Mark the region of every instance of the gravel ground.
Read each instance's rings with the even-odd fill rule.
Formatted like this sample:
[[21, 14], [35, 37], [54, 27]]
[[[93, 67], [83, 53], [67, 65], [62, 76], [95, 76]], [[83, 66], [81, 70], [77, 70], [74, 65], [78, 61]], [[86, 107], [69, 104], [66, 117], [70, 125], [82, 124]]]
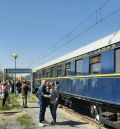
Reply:
[[[46, 126], [43, 128], [48, 129], [79, 129], [77, 128], [82, 129], [103, 129], [105, 128], [100, 128], [95, 125], [93, 125], [90, 123], [84, 121], [66, 112], [60, 108], [58, 108], [57, 113], [57, 125], [52, 126], [49, 124], [52, 120], [49, 107], [48, 106], [45, 117], [46, 121]], [[28, 108], [23, 109], [23, 111], [27, 112], [33, 119], [36, 124], [36, 128], [39, 128], [41, 127], [38, 127], [39, 121], [39, 105], [36, 103], [28, 103]]]
[[19, 123], [13, 120], [3, 120], [5, 121], [0, 121], [0, 129], [24, 129]]
[[[71, 129], [75, 128], [74, 129], [80, 128], [78, 129], [90, 129], [86, 127], [85, 124], [89, 124], [84, 122], [74, 120], [67, 117], [65, 113], [61, 111], [62, 110], [58, 108], [58, 112], [57, 110], [58, 114], [57, 121], [57, 125], [52, 126], [49, 124], [51, 121], [52, 120], [49, 108], [47, 108], [46, 114], [45, 119], [46, 117], [46, 126], [43, 128], [50, 129], [57, 129], [55, 128], [60, 129], [64, 129], [62, 128], [66, 129], [69, 128], [69, 129], [73, 128]], [[30, 107], [26, 109], [22, 109], [25, 111], [33, 118], [35, 122], [37, 127], [39, 126], [37, 126], [39, 123], [39, 118], [38, 120], [39, 114], [39, 105], [35, 104], [29, 104], [28, 107]]]
[[[74, 115], [71, 114], [60, 108], [58, 108], [57, 113], [57, 124], [53, 126], [50, 125], [50, 123], [52, 120], [49, 107], [48, 106], [45, 117], [46, 121], [46, 126], [44, 127], [42, 128], [48, 129], [105, 129], [100, 127], [99, 127], [94, 124], [92, 124], [89, 122], [74, 116]], [[24, 108], [23, 107], [22, 112], [26, 112], [34, 121], [35, 125], [34, 125], [30, 128], [24, 128], [24, 127], [20, 125], [21, 124], [15, 121], [15, 120], [11, 118], [10, 120], [1, 120], [0, 123], [0, 129], [40, 129], [43, 127], [40, 127], [38, 126], [39, 122], [39, 111], [40, 109], [38, 104], [36, 103], [28, 103], [28, 108]], [[21, 99], [17, 100], [21, 103], [22, 103]]]

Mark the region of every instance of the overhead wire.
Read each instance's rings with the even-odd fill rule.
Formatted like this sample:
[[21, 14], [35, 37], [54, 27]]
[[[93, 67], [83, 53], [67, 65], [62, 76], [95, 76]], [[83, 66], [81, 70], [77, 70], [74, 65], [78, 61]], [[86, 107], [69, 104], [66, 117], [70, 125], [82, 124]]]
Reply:
[[[71, 39], [69, 40], [69, 44], [71, 42], [85, 33], [92, 29], [99, 24], [111, 16], [120, 11], [120, 8], [119, 8], [115, 10], [106, 16], [96, 23], [92, 25], [86, 29], [75, 36]], [[55, 52], [57, 50], [59, 50], [65, 46], [67, 44], [61, 44], [61, 46], [54, 51]]]
[[[120, 11], [120, 8], [117, 9], [107, 15], [108, 16], [102, 17], [102, 9], [112, 0], [108, 0], [106, 1], [98, 8], [88, 16], [79, 24], [70, 31], [62, 38], [57, 42], [56, 43], [52, 45], [52, 48], [48, 50], [49, 51], [38, 60], [37, 61], [36, 63], [38, 64], [40, 60], [40, 62], [43, 63], [43, 61], [41, 62], [41, 60], [46, 59], [46, 57], [50, 56], [51, 54], [62, 48], [66, 45], [70, 43], [77, 38], [87, 32], [93, 28], [97, 25], [99, 24], [111, 16]], [[71, 38], [70, 38], [73, 32], [75, 31], [87, 21], [94, 15], [96, 14], [96, 22], [97, 23], [93, 24], [81, 32], [80, 32]], [[97, 18], [98, 14], [99, 11], [99, 19]], [[62, 43], [62, 41], [63, 41], [66, 40], [66, 42]], [[58, 44], [61, 43], [63, 44]]]

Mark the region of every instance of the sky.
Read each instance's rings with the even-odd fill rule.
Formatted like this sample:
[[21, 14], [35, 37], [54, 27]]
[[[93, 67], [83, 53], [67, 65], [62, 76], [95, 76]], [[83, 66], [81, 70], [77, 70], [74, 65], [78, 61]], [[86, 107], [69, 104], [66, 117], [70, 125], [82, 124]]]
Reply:
[[[93, 24], [99, 21], [113, 11], [120, 7], [120, 0], [0, 0], [0, 68], [14, 68], [14, 60], [12, 57], [13, 52], [18, 54], [17, 63], [17, 68], [33, 68], [65, 54], [86, 45], [112, 33], [116, 31], [120, 30], [120, 11], [116, 13], [104, 21], [97, 25], [92, 29], [84, 34], [79, 36], [71, 42], [67, 42], [73, 37], [78, 34], [85, 30]], [[101, 10], [96, 11], [104, 2], [109, 1]], [[84, 21], [87, 16], [94, 12], [96, 12], [88, 19]], [[85, 24], [78, 26], [83, 20]], [[62, 44], [66, 44], [64, 47]], [[62, 41], [60, 40], [65, 37]], [[63, 46], [60, 50], [61, 45]], [[74, 27], [75, 31], [73, 32]]]

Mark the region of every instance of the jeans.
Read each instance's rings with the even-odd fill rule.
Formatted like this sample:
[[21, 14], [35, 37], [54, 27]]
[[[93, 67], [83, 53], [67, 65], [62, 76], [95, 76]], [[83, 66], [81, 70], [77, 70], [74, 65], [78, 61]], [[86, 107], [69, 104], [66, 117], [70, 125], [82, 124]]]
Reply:
[[56, 122], [56, 114], [57, 108], [57, 104], [51, 103], [50, 104], [50, 109], [52, 117], [54, 122]]
[[45, 122], [45, 116], [46, 108], [48, 105], [48, 103], [44, 102], [40, 102], [40, 110], [39, 117], [39, 121], [41, 124], [44, 120]]

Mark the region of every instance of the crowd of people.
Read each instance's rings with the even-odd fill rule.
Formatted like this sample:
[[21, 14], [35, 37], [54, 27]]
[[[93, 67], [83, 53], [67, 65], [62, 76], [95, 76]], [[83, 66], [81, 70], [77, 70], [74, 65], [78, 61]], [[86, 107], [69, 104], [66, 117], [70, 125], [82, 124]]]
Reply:
[[[39, 85], [36, 95], [38, 98], [40, 107], [39, 120], [39, 126], [44, 127], [45, 125], [45, 115], [46, 109], [49, 105], [50, 109], [50, 110], [53, 120], [51, 121], [51, 125], [55, 125], [56, 123], [56, 115], [57, 117], [56, 113], [58, 104], [59, 96], [59, 95], [56, 89], [56, 83], [54, 82], [47, 82], [46, 80], [42, 80], [41, 83], [41, 85]], [[24, 108], [28, 108], [27, 103], [27, 99], [28, 93], [30, 89], [29, 84], [26, 79], [22, 81], [16, 81], [15, 85], [13, 81], [7, 81], [4, 83], [3, 84], [1, 80], [0, 83], [0, 94], [3, 99], [2, 103], [3, 107], [9, 100], [10, 103], [10, 99], [9, 95], [10, 93], [15, 95], [17, 96], [20, 92], [22, 96], [22, 107]]]
[[[14, 81], [12, 80], [8, 80], [4, 82], [3, 83], [0, 79], [0, 96], [2, 99], [2, 106], [5, 106], [6, 103], [10, 103], [10, 99], [9, 95], [10, 93], [16, 95], [17, 97], [19, 93], [22, 93], [23, 102], [26, 104], [23, 104], [23, 107], [27, 107], [26, 90], [27, 92], [28, 92], [30, 88], [29, 85], [26, 80], [22, 81], [18, 80], [14, 83]], [[26, 88], [25, 86], [26, 83]], [[27, 86], [27, 90], [26, 89]]]
[[9, 93], [10, 89], [9, 85], [6, 84], [8, 83], [2, 83], [2, 81], [0, 81], [0, 95], [2, 99], [3, 97], [2, 106], [4, 106], [6, 101], [9, 102], [10, 102]]

